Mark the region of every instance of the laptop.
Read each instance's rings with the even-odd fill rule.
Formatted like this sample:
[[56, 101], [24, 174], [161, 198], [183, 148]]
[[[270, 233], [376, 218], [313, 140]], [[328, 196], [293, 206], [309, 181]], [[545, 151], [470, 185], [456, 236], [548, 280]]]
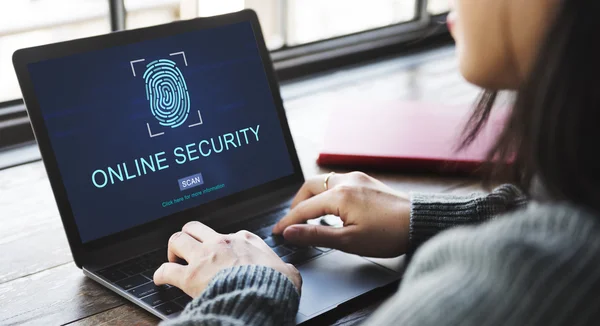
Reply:
[[296, 322], [301, 323], [318, 316], [355, 297], [398, 280], [400, 271], [370, 259], [323, 248], [294, 246], [271, 234], [271, 227], [288, 212], [291, 200], [304, 180], [286, 118], [275, 75], [256, 14], [248, 9], [236, 13], [180, 22], [18, 50], [12, 58], [28, 112], [76, 265], [90, 278], [161, 319], [169, 319], [178, 315], [192, 298], [173, 286], [156, 286], [152, 280], [153, 273], [166, 259], [167, 239], [188, 221], [199, 220], [221, 233], [249, 230], [260, 236], [285, 261], [296, 265], [303, 277], [302, 297]]

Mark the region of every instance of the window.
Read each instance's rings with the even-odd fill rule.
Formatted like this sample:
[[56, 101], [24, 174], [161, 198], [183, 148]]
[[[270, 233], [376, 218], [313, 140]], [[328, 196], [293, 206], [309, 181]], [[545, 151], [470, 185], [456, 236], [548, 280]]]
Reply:
[[110, 31], [108, 2], [104, 0], [21, 0], [17, 1], [3, 1], [0, 5], [0, 102], [21, 98], [20, 91], [14, 71], [11, 58], [14, 51], [21, 48], [106, 33]]
[[368, 0], [349, 1], [345, 0], [289, 0], [288, 5], [287, 45], [292, 46], [340, 36], [391, 25], [410, 21], [416, 18], [416, 0], [380, 0], [376, 1]]
[[447, 0], [429, 0], [428, 3], [428, 12], [433, 15], [445, 14], [446, 13], [450, 10], [450, 5], [449, 7], [450, 2]]
[[183, 1], [175, 0], [125, 0], [124, 5], [126, 16], [125, 25], [127, 29], [132, 29], [167, 23], [185, 18], [192, 18], [180, 15], [182, 11], [186, 11], [182, 5]]
[[259, 17], [268, 48], [273, 52], [272, 58], [280, 79], [296, 77], [332, 67], [332, 60], [342, 65], [342, 57], [360, 57], [358, 54], [392, 45], [431, 38], [445, 31], [440, 26], [440, 16], [448, 11], [449, 0], [246, 0], [123, 0], [126, 17], [124, 24], [128, 29], [158, 24], [180, 19], [217, 15], [249, 8], [255, 10]]
[[[126, 24], [127, 28], [134, 28], [158, 24], [180, 19], [216, 15], [240, 10], [246, 8], [251, 8], [256, 11], [260, 19], [268, 48], [272, 50], [309, 43], [391, 25], [412, 21], [418, 17], [418, 0], [217, 0], [125, 0], [125, 8], [127, 13]], [[443, 7], [448, 5], [447, 0], [433, 0], [431, 7], [436, 14], [444, 11]]]

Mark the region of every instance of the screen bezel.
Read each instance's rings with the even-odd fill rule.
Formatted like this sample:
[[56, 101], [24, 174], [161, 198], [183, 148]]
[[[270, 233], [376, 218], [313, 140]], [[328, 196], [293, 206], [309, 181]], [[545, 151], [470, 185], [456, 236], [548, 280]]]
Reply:
[[[256, 13], [249, 8], [238, 12], [216, 16], [198, 18], [138, 29], [116, 32], [109, 34], [22, 49], [13, 53], [13, 63], [30, 120], [66, 233], [75, 262], [81, 267], [84, 255], [170, 225], [184, 223], [194, 216], [207, 217], [223, 208], [246, 202], [257, 197], [256, 193], [267, 194], [295, 185], [299, 186], [304, 182], [304, 178], [288, 124], [272, 62], [264, 40]], [[248, 21], [252, 27], [285, 140], [294, 172], [290, 175], [225, 197], [196, 207], [190, 208], [126, 230], [84, 243], [81, 239], [52, 147], [48, 133], [30, 77], [28, 69], [29, 64], [51, 59], [154, 39], [161, 38], [188, 32], [225, 26]], [[239, 221], [243, 221], [244, 217], [240, 216]]]

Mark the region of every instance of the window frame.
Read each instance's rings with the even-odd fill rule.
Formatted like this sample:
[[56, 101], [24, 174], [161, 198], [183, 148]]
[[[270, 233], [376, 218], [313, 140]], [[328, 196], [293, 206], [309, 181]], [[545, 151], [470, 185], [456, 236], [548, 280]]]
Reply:
[[[270, 51], [275, 70], [279, 81], [286, 81], [329, 70], [374, 59], [383, 56], [396, 55], [407, 52], [418, 51], [439, 43], [447, 44], [452, 41], [448, 29], [442, 24], [446, 18], [446, 14], [432, 15], [428, 12], [428, 0], [416, 0], [415, 18], [410, 21], [383, 27], [304, 44], [282, 48]], [[0, 151], [35, 142], [25, 107], [22, 98], [0, 102]], [[126, 12], [124, 0], [108, 0], [111, 31], [123, 30], [126, 25]], [[287, 0], [281, 0], [284, 7]], [[282, 18], [282, 24], [287, 23]]]
[[[415, 16], [413, 20], [373, 29], [322, 40], [293, 46], [286, 46], [284, 40], [284, 46], [280, 49], [276, 49], [272, 51], [272, 59], [275, 62], [327, 52], [333, 51], [378, 39], [394, 37], [424, 29], [429, 24], [430, 16], [427, 11], [427, 0], [415, 0]], [[283, 4], [287, 1], [283, 0]]]

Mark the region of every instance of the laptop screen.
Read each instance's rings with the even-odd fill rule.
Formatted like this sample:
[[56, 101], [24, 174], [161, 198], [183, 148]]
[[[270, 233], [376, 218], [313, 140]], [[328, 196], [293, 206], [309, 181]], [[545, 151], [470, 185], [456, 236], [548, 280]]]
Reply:
[[294, 170], [251, 24], [246, 22], [222, 27], [197, 31], [33, 63], [28, 68], [38, 101], [82, 242], [88, 242], [291, 175]]

